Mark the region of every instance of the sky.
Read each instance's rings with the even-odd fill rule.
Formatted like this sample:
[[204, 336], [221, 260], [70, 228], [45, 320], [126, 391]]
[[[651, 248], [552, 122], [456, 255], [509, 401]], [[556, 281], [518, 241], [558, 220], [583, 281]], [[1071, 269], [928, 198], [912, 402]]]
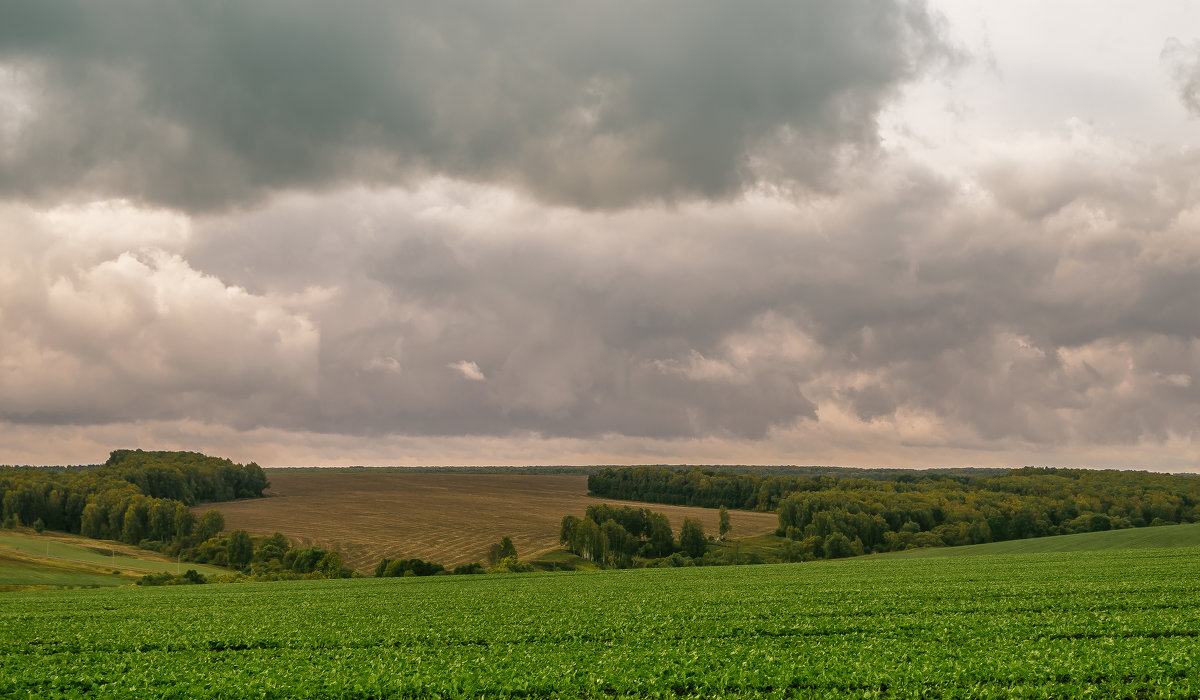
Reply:
[[1190, 2], [707, 2], [416, 2], [281, 0], [199, 3], [182, 0], [0, 0], [0, 374], [0, 464], [96, 464], [115, 448], [186, 449], [267, 465], [768, 464], [910, 467], [1048, 465], [1200, 472], [1200, 14]]

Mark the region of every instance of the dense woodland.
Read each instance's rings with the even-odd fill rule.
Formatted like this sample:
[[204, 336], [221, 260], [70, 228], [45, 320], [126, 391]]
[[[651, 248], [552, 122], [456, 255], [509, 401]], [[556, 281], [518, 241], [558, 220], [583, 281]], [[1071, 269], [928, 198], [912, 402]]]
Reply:
[[220, 535], [225, 526], [223, 515], [213, 509], [197, 518], [189, 507], [197, 503], [261, 497], [269, 483], [262, 469], [253, 462], [244, 465], [198, 453], [131, 450], [115, 450], [103, 466], [63, 468], [0, 467], [0, 523], [7, 527], [23, 526], [69, 532], [91, 538], [117, 540], [188, 561], [226, 566], [263, 578], [280, 577], [329, 577], [350, 575], [338, 554], [318, 548], [293, 548], [282, 534], [260, 539], [257, 543], [243, 529]]
[[1027, 467], [1004, 472], [960, 470], [948, 472], [874, 472], [875, 478], [758, 475], [696, 468], [689, 470], [640, 467], [604, 470], [588, 477], [589, 493], [594, 496], [681, 505], [775, 511], [779, 514], [778, 535], [788, 538], [784, 556], [791, 560], [830, 558], [919, 547], [959, 545], [1060, 534], [1200, 521], [1200, 477], [1127, 471], [1038, 468]]

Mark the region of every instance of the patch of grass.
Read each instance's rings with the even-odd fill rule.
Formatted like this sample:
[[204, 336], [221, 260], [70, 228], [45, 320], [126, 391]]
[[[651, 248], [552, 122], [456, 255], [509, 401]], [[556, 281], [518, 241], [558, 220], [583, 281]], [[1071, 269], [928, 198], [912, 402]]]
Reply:
[[153, 572], [174, 572], [178, 569], [195, 569], [206, 576], [231, 573], [228, 569], [186, 562], [178, 563], [153, 552], [138, 549], [118, 542], [100, 541], [64, 533], [47, 531], [40, 535], [6, 531], [0, 534], [0, 551], [46, 562], [98, 566], [110, 571], [114, 569], [141, 574]]
[[18, 590], [40, 588], [52, 588], [92, 586], [112, 586], [127, 585], [135, 579], [128, 576], [115, 575], [90, 565], [39, 559], [0, 551], [0, 590]]
[[541, 554], [529, 562], [536, 569], [541, 571], [578, 570], [594, 570], [598, 568], [594, 563], [564, 549], [556, 549]]
[[878, 558], [898, 557], [911, 558], [972, 556], [998, 554], [1025, 554], [1133, 549], [1187, 547], [1200, 545], [1200, 523], [1193, 523], [1084, 533], [1006, 541], [955, 547], [927, 548], [871, 555]]

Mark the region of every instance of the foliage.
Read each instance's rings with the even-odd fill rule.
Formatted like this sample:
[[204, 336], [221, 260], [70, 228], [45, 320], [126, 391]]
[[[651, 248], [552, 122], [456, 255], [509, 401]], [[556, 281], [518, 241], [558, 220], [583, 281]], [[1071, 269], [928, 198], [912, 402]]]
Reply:
[[1030, 467], [1006, 471], [866, 472], [878, 478], [855, 478], [848, 476], [772, 476], [698, 469], [682, 470], [643, 467], [603, 470], [588, 477], [592, 495], [698, 506], [777, 510], [780, 534], [796, 542], [790, 555], [799, 558], [836, 558], [853, 554], [978, 543], [1200, 520], [1200, 477], [1110, 470], [1044, 469]]
[[375, 577], [427, 576], [437, 574], [445, 571], [444, 566], [433, 562], [427, 562], [417, 558], [409, 559], [393, 559], [383, 558], [377, 566], [374, 573]]
[[[644, 508], [616, 507], [605, 504], [588, 505], [582, 519], [569, 515], [563, 517], [560, 527], [560, 542], [568, 551], [584, 558], [602, 568], [628, 568], [648, 559], [667, 557], [685, 547], [682, 532], [680, 543], [675, 542], [667, 516]], [[691, 556], [702, 557], [708, 544], [699, 521], [685, 519], [684, 527]], [[635, 561], [635, 556], [643, 558]]]
[[489, 547], [486, 557], [488, 562], [489, 567], [495, 567], [505, 558], [517, 559], [517, 553], [510, 537], [505, 534], [500, 540]]
[[706, 697], [1180, 697], [1200, 696], [1200, 611], [1200, 548], [901, 560], [853, 559], [801, 565], [660, 569], [505, 577], [443, 577], [263, 584], [199, 588], [176, 587], [23, 593], [11, 595], [0, 608], [0, 697], [426, 697], [697, 698]]
[[[15, 525], [42, 522], [44, 528], [102, 539], [117, 539], [134, 545], [144, 539], [169, 542], [185, 538], [191, 534], [191, 516], [186, 507], [198, 502], [260, 497], [269, 484], [261, 468], [255, 463], [243, 465], [193, 452], [146, 452], [139, 450], [115, 450], [104, 465], [83, 469], [66, 469], [19, 467], [0, 467], [0, 520]], [[209, 538], [222, 528], [217, 529], [199, 540]]]
[[702, 525], [697, 519], [685, 518], [680, 533], [680, 550], [692, 558], [698, 558], [703, 556], [707, 548], [707, 542]]
[[189, 569], [181, 575], [173, 574], [169, 572], [161, 572], [152, 574], [148, 574], [135, 581], [136, 585], [141, 586], [178, 585], [203, 584], [208, 580], [194, 569]]
[[488, 570], [488, 573], [496, 573], [500, 574], [513, 573], [524, 573], [533, 571], [534, 567], [527, 563], [519, 562], [515, 556], [504, 557], [495, 565]]

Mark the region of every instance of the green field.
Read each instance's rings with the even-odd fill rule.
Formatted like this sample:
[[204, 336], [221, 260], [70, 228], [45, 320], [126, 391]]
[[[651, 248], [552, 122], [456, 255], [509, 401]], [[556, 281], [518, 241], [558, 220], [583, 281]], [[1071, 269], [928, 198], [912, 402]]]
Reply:
[[18, 593], [0, 598], [0, 696], [199, 697], [845, 697], [1196, 697], [1200, 690], [1200, 547], [893, 560], [870, 558], [785, 565], [328, 581]]
[[194, 569], [205, 575], [230, 574], [227, 569], [185, 562], [181, 563], [165, 559], [155, 553], [136, 549], [123, 544], [71, 536], [64, 533], [47, 533], [40, 535], [5, 532], [0, 534], [0, 591], [29, 587], [114, 586], [128, 585], [145, 573]]
[[83, 566], [71, 563], [37, 559], [0, 551], [0, 591], [20, 590], [33, 587], [66, 587], [127, 585], [134, 581], [128, 576], [113, 574], [111, 570], [104, 570], [97, 567]]
[[1186, 524], [1116, 530], [1004, 541], [956, 547], [927, 548], [873, 555], [878, 558], [939, 557], [970, 556], [993, 554], [1025, 554], [1172, 547], [1191, 547], [1200, 546], [1200, 523]]

